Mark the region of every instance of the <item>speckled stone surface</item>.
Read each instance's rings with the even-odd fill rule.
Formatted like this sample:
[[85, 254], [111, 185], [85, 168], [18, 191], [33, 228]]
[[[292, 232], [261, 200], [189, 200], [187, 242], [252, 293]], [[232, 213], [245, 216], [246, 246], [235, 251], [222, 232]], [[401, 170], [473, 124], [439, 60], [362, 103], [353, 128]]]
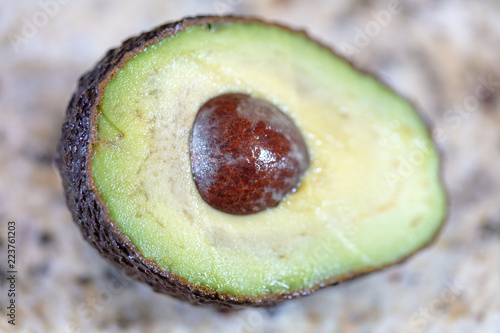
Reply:
[[[253, 1], [245, 0], [125, 1], [28, 0], [24, 1], [2, 1], [0, 8], [0, 272], [0, 332], [364, 332], [368, 333], [459, 332], [500, 333], [500, 19], [500, 4], [496, 1], [408, 1], [398, 7], [399, 1]], [[92, 67], [109, 48], [119, 45], [124, 39], [162, 23], [187, 16], [230, 13], [254, 15], [305, 29], [313, 36], [345, 54], [359, 66], [379, 75], [395, 89], [415, 102], [432, 124], [445, 161], [444, 177], [450, 193], [449, 220], [436, 243], [402, 265], [327, 289], [269, 310], [255, 309], [223, 313], [207, 308], [199, 308], [153, 292], [146, 286], [130, 281], [98, 255], [82, 238], [66, 207], [60, 182], [53, 160], [66, 106], [80, 75]], [[5, 238], [9, 219], [17, 223], [18, 294], [16, 327], [7, 324], [6, 242]]]

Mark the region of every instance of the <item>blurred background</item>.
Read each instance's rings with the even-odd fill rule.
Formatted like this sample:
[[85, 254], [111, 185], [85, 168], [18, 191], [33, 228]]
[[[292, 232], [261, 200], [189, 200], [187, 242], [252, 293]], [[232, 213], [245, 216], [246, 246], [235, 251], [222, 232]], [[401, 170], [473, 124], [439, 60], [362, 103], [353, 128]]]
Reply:
[[[154, 1], [0, 0], [0, 286], [0, 332], [378, 332], [382, 333], [445, 332], [469, 332], [500, 333], [500, 137], [500, 3], [494, 0], [474, 1], [386, 1], [210, 0]], [[82, 238], [66, 207], [59, 177], [54, 166], [54, 156], [66, 107], [79, 77], [96, 63], [108, 49], [116, 47], [125, 39], [163, 23], [201, 14], [232, 14], [256, 16], [306, 30], [311, 36], [332, 47], [362, 68], [375, 73], [397, 91], [416, 103], [433, 127], [435, 138], [443, 152], [445, 181], [450, 193], [449, 219], [440, 236], [433, 245], [401, 265], [327, 289], [272, 309], [253, 309], [222, 313], [209, 308], [199, 308], [153, 292], [146, 286], [130, 281], [98, 255]], [[15, 327], [7, 324], [6, 234], [8, 220], [16, 221], [17, 253], [17, 315]]]

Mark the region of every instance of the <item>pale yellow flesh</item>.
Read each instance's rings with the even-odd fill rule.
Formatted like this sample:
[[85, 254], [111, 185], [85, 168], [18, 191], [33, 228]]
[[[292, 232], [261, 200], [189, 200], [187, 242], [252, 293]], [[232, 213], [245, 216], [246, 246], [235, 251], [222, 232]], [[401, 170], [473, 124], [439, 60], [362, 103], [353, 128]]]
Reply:
[[[445, 197], [439, 178], [438, 156], [424, 126], [411, 105], [370, 77], [356, 71], [348, 64], [299, 34], [260, 24], [218, 24], [211, 28], [195, 26], [152, 46], [128, 61], [106, 88], [98, 121], [98, 138], [92, 163], [94, 179], [112, 218], [146, 258], [154, 259], [159, 266], [194, 283], [232, 294], [254, 296], [295, 291], [328, 279], [389, 264], [410, 254], [430, 240], [439, 228], [445, 212]], [[257, 214], [237, 217], [214, 210], [200, 198], [191, 174], [189, 151], [190, 130], [198, 108], [210, 98], [225, 92], [243, 92], [273, 102], [292, 118], [304, 135], [311, 157], [311, 165], [298, 191], [290, 195], [277, 207]]]

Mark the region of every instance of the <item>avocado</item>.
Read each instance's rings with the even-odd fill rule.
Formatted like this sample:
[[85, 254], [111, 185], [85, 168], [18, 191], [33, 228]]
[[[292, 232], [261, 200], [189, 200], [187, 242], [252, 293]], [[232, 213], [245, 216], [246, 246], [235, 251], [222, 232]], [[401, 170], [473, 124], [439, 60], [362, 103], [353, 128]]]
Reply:
[[373, 77], [359, 70], [326, 47], [310, 39], [305, 33], [252, 18], [236, 17], [195, 17], [164, 25], [124, 42], [122, 46], [109, 52], [93, 69], [81, 78], [68, 108], [56, 159], [62, 178], [68, 206], [84, 237], [105, 257], [136, 279], [150, 285], [153, 289], [196, 304], [209, 304], [222, 307], [269, 306], [402, 261], [431, 242], [442, 226], [446, 210], [446, 196], [440, 176], [440, 158], [426, 126], [414, 106]]

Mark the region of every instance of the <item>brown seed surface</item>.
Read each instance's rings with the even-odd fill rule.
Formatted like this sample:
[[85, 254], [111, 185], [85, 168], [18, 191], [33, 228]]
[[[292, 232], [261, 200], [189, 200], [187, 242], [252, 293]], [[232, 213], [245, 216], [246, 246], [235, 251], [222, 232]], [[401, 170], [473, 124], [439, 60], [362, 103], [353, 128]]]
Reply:
[[291, 119], [275, 106], [264, 100], [238, 93], [229, 93], [214, 97], [205, 103], [199, 110], [193, 126], [190, 150], [193, 176], [202, 198], [211, 206], [226, 213], [241, 215], [255, 213], [277, 205], [290, 191], [296, 190], [303, 174], [309, 166], [309, 157], [305, 143], [299, 131]]

